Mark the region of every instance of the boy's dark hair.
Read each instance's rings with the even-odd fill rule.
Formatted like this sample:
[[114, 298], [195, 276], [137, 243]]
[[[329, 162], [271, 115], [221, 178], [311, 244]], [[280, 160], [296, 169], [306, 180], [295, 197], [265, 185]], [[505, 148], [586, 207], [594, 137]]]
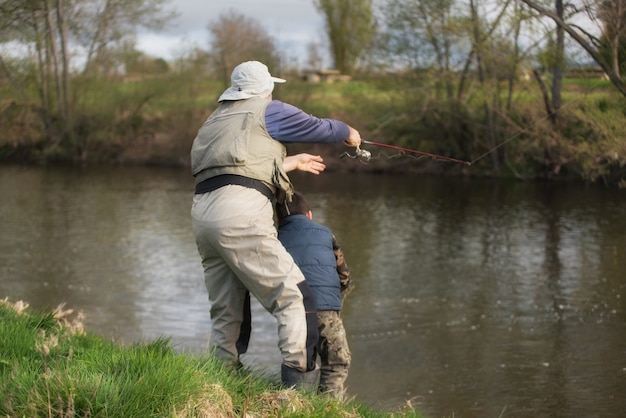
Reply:
[[276, 211], [277, 217], [279, 221], [290, 215], [301, 214], [305, 214], [310, 211], [310, 207], [306, 199], [302, 194], [298, 192], [294, 192], [292, 199], [290, 203], [276, 204]]

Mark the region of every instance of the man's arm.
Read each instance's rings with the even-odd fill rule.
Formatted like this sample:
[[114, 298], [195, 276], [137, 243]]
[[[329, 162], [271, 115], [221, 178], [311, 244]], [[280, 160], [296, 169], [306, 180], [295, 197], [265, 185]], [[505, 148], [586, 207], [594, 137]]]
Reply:
[[336, 119], [319, 118], [306, 113], [294, 106], [277, 100], [274, 100], [267, 105], [265, 117], [267, 130], [271, 137], [281, 142], [288, 143], [300, 143], [304, 142], [317, 143], [339, 143], [348, 140], [350, 137], [355, 135], [347, 124]]

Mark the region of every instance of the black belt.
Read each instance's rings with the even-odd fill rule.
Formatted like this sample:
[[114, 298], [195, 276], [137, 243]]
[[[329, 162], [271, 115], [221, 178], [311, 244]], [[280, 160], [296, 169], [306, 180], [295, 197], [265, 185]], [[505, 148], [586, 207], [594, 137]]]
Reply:
[[274, 194], [270, 188], [266, 184], [259, 180], [238, 175], [225, 174], [209, 178], [201, 182], [196, 185], [195, 194], [201, 194], [206, 193], [227, 185], [238, 185], [255, 189], [264, 195], [271, 201], [274, 199]]

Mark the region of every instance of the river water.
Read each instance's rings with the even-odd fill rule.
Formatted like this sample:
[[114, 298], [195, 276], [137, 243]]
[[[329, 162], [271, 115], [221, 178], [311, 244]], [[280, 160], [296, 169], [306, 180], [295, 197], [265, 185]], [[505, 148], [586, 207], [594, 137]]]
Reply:
[[[396, 409], [408, 402], [429, 417], [619, 417], [626, 411], [626, 191], [567, 183], [495, 182], [477, 179], [444, 179], [412, 176], [324, 173], [319, 176], [297, 174], [292, 176], [295, 186], [309, 197], [315, 220], [332, 228], [341, 242], [356, 285], [342, 312], [353, 356], [348, 385], [349, 396], [378, 408]], [[0, 166], [0, 298], [28, 301], [32, 307], [54, 307], [61, 303], [86, 314], [85, 327], [91, 332], [125, 343], [151, 340], [166, 335], [181, 352], [201, 353], [206, 347], [210, 327], [209, 306], [189, 218], [193, 183], [186, 169], [140, 168], [57, 168]], [[243, 363], [278, 371], [275, 320], [255, 304], [251, 347]]]

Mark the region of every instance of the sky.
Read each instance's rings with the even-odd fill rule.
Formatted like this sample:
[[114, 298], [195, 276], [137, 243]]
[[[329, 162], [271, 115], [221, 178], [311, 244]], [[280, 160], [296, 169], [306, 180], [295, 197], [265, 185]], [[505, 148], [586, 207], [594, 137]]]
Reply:
[[271, 36], [276, 40], [276, 44], [282, 54], [291, 59], [296, 56], [302, 65], [306, 59], [306, 46], [311, 42], [321, 42], [324, 38], [324, 21], [322, 16], [315, 8], [312, 0], [169, 0], [169, 6], [177, 11], [179, 16], [166, 30], [155, 33], [142, 32], [138, 35], [137, 44], [138, 49], [150, 55], [170, 60], [181, 56], [185, 52], [197, 47], [208, 51], [209, 37], [208, 24], [219, 19], [220, 15], [232, 10], [247, 17], [256, 19], [267, 32]]

